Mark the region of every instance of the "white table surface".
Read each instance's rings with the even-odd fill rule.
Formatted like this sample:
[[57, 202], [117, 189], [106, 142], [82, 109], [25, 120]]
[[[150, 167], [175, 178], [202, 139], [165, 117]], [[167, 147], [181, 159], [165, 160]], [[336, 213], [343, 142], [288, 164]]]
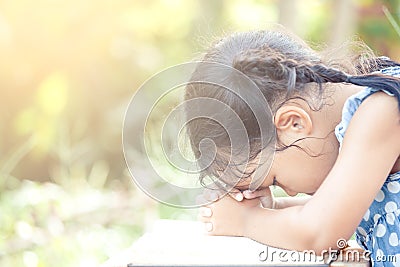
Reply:
[[[316, 266], [325, 264], [321, 257], [316, 257], [311, 261], [297, 260], [298, 257], [303, 257], [304, 254], [295, 254], [294, 262], [289, 251], [282, 250], [269, 247], [247, 238], [241, 237], [215, 236], [209, 236], [205, 234], [202, 223], [191, 221], [157, 220], [154, 224], [151, 231], [147, 232], [130, 247], [118, 254], [110, 258], [102, 267], [126, 267], [129, 262], [135, 265], [171, 265], [175, 266], [182, 265], [277, 265], [314, 265]], [[261, 261], [260, 257], [264, 260], [267, 252], [269, 256], [267, 260]], [[305, 258], [309, 259], [309, 255]]]

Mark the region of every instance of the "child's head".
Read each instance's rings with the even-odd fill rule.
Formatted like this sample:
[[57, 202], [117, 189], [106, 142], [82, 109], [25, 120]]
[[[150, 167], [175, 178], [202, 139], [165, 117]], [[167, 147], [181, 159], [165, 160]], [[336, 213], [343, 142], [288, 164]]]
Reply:
[[[204, 97], [214, 99], [226, 104], [237, 114], [246, 129], [250, 152], [246, 162], [241, 157], [240, 153], [232, 153], [232, 145], [227, 129], [232, 129], [237, 118], [227, 112], [222, 125], [211, 119], [201, 118], [192, 120], [187, 123], [189, 137], [193, 151], [202, 171], [201, 177], [207, 176], [220, 177], [221, 173], [225, 173], [223, 183], [230, 183], [238, 177], [242, 180], [249, 178], [258, 165], [254, 164], [246, 168], [245, 173], [240, 167], [248, 161], [253, 164], [259, 155], [266, 147], [261, 141], [260, 130], [260, 122], [270, 128], [272, 134], [289, 123], [295, 128], [299, 128], [300, 138], [302, 132], [307, 131], [308, 123], [307, 113], [298, 115], [304, 122], [296, 124], [295, 120], [296, 116], [276, 121], [277, 112], [287, 103], [293, 101], [300, 101], [312, 111], [318, 110], [328, 103], [329, 96], [332, 90], [326, 90], [330, 83], [352, 83], [358, 85], [371, 85], [388, 86], [380, 77], [355, 76], [374, 71], [391, 64], [390, 60], [370, 57], [365, 51], [350, 58], [335, 59], [323, 57], [298, 38], [280, 31], [256, 31], [254, 32], [236, 33], [220, 40], [204, 55], [203, 62], [215, 62], [232, 68], [243, 73], [255, 83], [267, 101], [275, 120], [259, 122], [245, 102], [231, 91], [213, 84], [201, 83], [190, 84], [186, 87], [185, 100], [189, 100]], [[295, 147], [303, 150], [303, 155], [313, 160], [313, 164], [326, 164], [321, 152], [310, 151], [299, 145], [303, 138], [287, 143], [282, 141], [282, 136], [278, 135], [275, 143], [267, 145], [277, 151], [284, 151], [291, 147]], [[213, 161], [204, 160], [200, 152], [201, 141], [206, 139], [211, 139], [215, 146], [215, 153]], [[216, 68], [211, 72], [199, 67], [193, 74], [194, 80], [208, 80], [207, 76], [216, 74]], [[224, 84], [235, 84], [237, 78], [233, 73], [223, 72]], [[191, 118], [190, 113], [201, 110], [202, 106], [196, 107], [196, 102], [191, 102], [186, 111]], [[295, 167], [294, 163], [296, 156], [292, 157], [289, 165], [283, 166], [284, 159], [279, 159], [279, 154], [275, 160], [281, 163], [280, 168]], [[331, 158], [328, 161], [333, 163], [335, 159]], [[314, 188], [320, 182], [315, 182]], [[321, 172], [319, 176], [327, 174]]]

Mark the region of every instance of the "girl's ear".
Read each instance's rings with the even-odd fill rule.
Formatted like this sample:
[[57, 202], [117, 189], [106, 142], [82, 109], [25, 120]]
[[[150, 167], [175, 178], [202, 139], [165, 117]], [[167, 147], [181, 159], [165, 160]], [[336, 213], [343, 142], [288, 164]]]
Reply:
[[278, 131], [284, 132], [290, 135], [295, 134], [309, 135], [312, 131], [312, 120], [308, 112], [302, 108], [297, 106], [291, 105], [284, 105], [278, 109], [275, 115], [274, 119], [274, 123]]

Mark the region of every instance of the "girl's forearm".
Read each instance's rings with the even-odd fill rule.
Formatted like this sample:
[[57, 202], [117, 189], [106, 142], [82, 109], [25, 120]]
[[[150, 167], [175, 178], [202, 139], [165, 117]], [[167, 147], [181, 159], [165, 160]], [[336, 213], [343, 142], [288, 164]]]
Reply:
[[277, 210], [258, 208], [254, 208], [250, 209], [246, 220], [244, 232], [245, 236], [264, 244], [275, 247], [302, 251], [303, 250], [314, 249], [315, 240], [318, 230], [313, 227], [312, 218], [310, 218], [310, 222], [300, 217], [302, 206], [295, 206], [293, 207]]
[[306, 204], [312, 197], [310, 196], [303, 196], [299, 197], [281, 197], [275, 198], [275, 203], [274, 208], [277, 209], [282, 209], [295, 206], [302, 206]]

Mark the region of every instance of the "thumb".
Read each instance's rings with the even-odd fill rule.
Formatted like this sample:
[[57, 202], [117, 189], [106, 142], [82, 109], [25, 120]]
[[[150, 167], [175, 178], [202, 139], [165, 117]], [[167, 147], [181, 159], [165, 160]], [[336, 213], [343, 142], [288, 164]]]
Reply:
[[261, 203], [264, 208], [268, 208], [273, 209], [275, 205], [274, 198], [271, 192], [270, 188], [266, 188], [268, 189], [264, 189], [269, 192], [263, 196], [262, 196], [259, 198]]

